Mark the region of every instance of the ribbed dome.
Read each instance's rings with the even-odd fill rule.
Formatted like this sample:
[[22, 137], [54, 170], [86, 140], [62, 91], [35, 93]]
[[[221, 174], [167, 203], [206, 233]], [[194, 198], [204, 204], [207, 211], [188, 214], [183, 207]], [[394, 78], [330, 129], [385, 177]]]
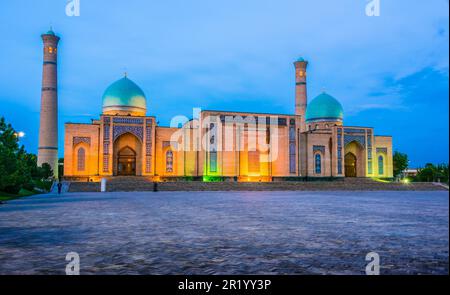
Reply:
[[125, 77], [115, 82], [108, 87], [103, 95], [103, 113], [113, 115], [117, 114], [122, 115], [129, 115], [145, 116], [146, 112], [146, 98], [144, 93], [140, 87], [135, 83], [126, 77]]
[[305, 118], [307, 122], [316, 121], [343, 121], [343, 108], [341, 104], [335, 98], [328, 94], [324, 92], [315, 98], [308, 104], [306, 112]]

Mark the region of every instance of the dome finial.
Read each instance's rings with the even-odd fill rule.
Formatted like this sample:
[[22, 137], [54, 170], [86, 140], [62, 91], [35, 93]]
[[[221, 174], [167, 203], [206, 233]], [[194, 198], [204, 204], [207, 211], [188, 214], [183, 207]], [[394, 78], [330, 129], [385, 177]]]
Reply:
[[326, 93], [326, 88], [324, 87], [322, 87], [321, 90], [322, 93]]
[[56, 36], [55, 31], [54, 33], [52, 23], [50, 23], [50, 27], [49, 32], [48, 30], [45, 34], [49, 35]]

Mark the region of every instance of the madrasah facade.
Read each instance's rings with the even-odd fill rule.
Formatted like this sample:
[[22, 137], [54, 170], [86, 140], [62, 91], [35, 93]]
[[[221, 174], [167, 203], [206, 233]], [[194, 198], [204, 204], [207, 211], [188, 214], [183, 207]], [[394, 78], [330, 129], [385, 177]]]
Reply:
[[[126, 76], [111, 84], [105, 91], [102, 98], [103, 103], [101, 115], [90, 123], [66, 123], [64, 138], [64, 175], [66, 179], [95, 181], [103, 177], [126, 176], [142, 176], [154, 181], [191, 180], [271, 181], [310, 178], [372, 177], [393, 178], [392, 137], [375, 135], [373, 127], [345, 126], [343, 108], [339, 101], [325, 91], [308, 102], [307, 91], [307, 71], [308, 61], [300, 58], [294, 62], [295, 76], [295, 114], [256, 113], [203, 110], [194, 118], [172, 127], [159, 126], [155, 117], [147, 115], [147, 97], [140, 87]], [[57, 58], [59, 37], [51, 30], [41, 36], [44, 42], [44, 55], [38, 163], [49, 163], [56, 172], [58, 151], [57, 142]]]

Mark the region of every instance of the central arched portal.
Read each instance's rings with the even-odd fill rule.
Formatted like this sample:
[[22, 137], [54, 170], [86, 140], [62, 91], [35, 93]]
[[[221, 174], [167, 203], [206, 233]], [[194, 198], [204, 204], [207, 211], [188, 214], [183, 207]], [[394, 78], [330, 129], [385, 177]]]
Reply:
[[125, 133], [117, 138], [114, 142], [113, 151], [113, 157], [114, 161], [113, 170], [113, 175], [122, 176], [138, 176], [142, 175], [142, 144], [138, 137], [133, 134], [129, 133]]
[[357, 159], [355, 155], [352, 153], [350, 152], [345, 155], [345, 176], [348, 177], [356, 177], [357, 175]]
[[118, 152], [117, 163], [117, 175], [124, 176], [136, 175], [136, 152], [132, 149], [129, 147], [125, 147]]

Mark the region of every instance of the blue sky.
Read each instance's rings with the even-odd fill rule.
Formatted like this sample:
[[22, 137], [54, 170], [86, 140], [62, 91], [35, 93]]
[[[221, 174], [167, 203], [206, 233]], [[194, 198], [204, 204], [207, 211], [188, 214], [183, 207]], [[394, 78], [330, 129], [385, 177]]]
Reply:
[[81, 17], [68, 17], [65, 13], [66, 0], [17, 0], [0, 2], [0, 32], [2, 36], [0, 60], [0, 113], [18, 129], [28, 134], [21, 140], [30, 152], [37, 152], [42, 56], [40, 34], [48, 30], [50, 23], [61, 38], [59, 53], [60, 151], [62, 156], [64, 122], [89, 122], [100, 115], [102, 94], [108, 85], [122, 76], [124, 71], [146, 92], [149, 115], [155, 115], [161, 125], [168, 125], [174, 115], [191, 116], [193, 108], [285, 113], [294, 113], [294, 74], [293, 61], [301, 55], [309, 60], [308, 84], [309, 100], [319, 94], [322, 88], [342, 102], [345, 112], [345, 125], [374, 126], [376, 134], [394, 136], [394, 149], [408, 153], [412, 166], [421, 166], [428, 162], [448, 162], [449, 84], [449, 31], [448, 0], [413, 1], [409, 0], [381, 0], [381, 17], [368, 17], [365, 13], [366, 0], [271, 0], [231, 0], [223, 1], [201, 0], [129, 1], [81, 0]]

